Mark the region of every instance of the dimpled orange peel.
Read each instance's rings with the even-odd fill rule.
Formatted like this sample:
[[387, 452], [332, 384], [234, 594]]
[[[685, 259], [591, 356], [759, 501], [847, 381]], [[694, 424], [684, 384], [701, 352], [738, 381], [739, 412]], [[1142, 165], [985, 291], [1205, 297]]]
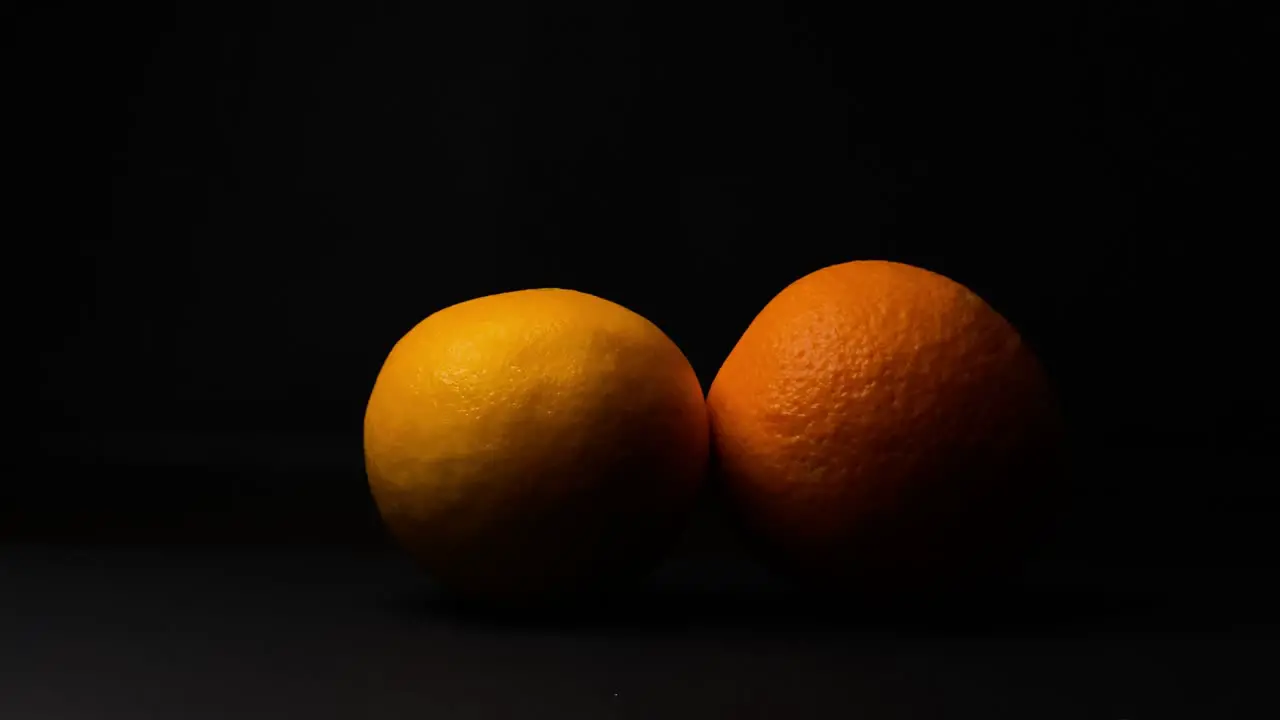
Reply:
[[704, 478], [709, 449], [705, 402], [694, 371], [676, 345], [647, 319], [610, 301], [571, 290], [544, 289], [511, 292], [474, 299], [436, 312], [411, 329], [392, 349], [375, 381], [364, 419], [364, 448], [370, 488], [387, 529], [446, 590], [466, 599], [502, 604], [533, 603], [605, 587], [634, 576], [653, 565], [674, 540]]
[[892, 592], [947, 586], [998, 576], [1011, 569], [1043, 520], [1045, 505], [1061, 468], [1061, 427], [1053, 394], [1037, 359], [1008, 322], [973, 292], [948, 278], [917, 267], [885, 261], [857, 261], [819, 269], [783, 289], [755, 318], [721, 367], [709, 390], [708, 403], [719, 477], [737, 519], [768, 562], [788, 576], [823, 586]]

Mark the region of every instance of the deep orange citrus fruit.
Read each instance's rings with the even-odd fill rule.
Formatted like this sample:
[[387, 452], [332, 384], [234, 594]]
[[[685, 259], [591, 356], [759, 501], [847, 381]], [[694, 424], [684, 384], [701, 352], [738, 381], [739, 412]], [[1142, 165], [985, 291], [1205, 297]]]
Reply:
[[916, 267], [884, 261], [862, 261], [831, 266], [808, 275], [781, 291], [756, 317], [727, 358], [711, 386], [708, 401], [719, 477], [742, 525], [777, 568], [804, 580], [874, 589], [904, 589], [989, 577], [995, 569], [1008, 569], [1041, 519], [1045, 493], [1059, 472], [1060, 426], [1054, 398], [1040, 364], [1010, 323], [974, 293], [948, 278]]
[[390, 352], [375, 382], [364, 419], [364, 446], [369, 483], [379, 511], [392, 535], [448, 590], [470, 599], [502, 604], [534, 602], [622, 581], [653, 564], [673, 540], [703, 478], [709, 451], [708, 426], [702, 390], [692, 368], [676, 345], [646, 318], [606, 300], [575, 291], [548, 289], [505, 293], [464, 302], [431, 315], [407, 333]]

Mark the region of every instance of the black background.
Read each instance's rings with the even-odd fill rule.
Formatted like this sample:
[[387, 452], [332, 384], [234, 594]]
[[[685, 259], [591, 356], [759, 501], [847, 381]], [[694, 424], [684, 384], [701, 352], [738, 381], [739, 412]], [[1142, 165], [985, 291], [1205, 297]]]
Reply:
[[[108, 10], [49, 4], [20, 14], [13, 27], [14, 110], [38, 169], [25, 178], [39, 223], [13, 236], [25, 255], [6, 291], [37, 358], [36, 444], [14, 454], [0, 488], [6, 533], [26, 540], [232, 544], [249, 541], [382, 546], [361, 470], [360, 427], [365, 399], [390, 345], [426, 314], [476, 295], [554, 285], [596, 293], [645, 314], [681, 345], [706, 387], [739, 334], [768, 299], [802, 274], [839, 261], [885, 257], [940, 271], [970, 286], [1013, 321], [1041, 355], [1060, 391], [1076, 445], [1077, 483], [1052, 572], [1163, 590], [1252, 581], [1271, 558], [1277, 420], [1268, 203], [1275, 200], [1262, 54], [1270, 25], [1225, 3], [1013, 2], [573, 4], [329, 2], [131, 3]], [[90, 205], [71, 200], [84, 183], [103, 134], [111, 145], [110, 227], [80, 224]]]

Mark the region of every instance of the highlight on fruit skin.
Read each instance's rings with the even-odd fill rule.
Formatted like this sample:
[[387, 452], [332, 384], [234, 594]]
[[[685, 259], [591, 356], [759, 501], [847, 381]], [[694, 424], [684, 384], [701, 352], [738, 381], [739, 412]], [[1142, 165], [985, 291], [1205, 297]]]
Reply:
[[707, 394], [718, 480], [749, 543], [772, 568], [804, 584], [876, 594], [972, 586], [1013, 576], [1043, 530], [1062, 476], [1062, 426], [1055, 397], [1041, 365], [1013, 327], [987, 303], [959, 283], [918, 267], [884, 261], [856, 261], [820, 269], [784, 288], [753, 320], [721, 367]]
[[703, 391], [687, 359], [670, 339], [647, 319], [611, 301], [571, 290], [541, 289], [510, 292], [466, 301], [431, 314], [402, 337], [385, 360], [370, 395], [364, 421], [364, 449], [370, 489], [385, 525], [397, 542], [449, 593], [468, 602], [515, 607], [569, 599], [624, 584], [654, 566], [673, 543], [704, 479], [709, 452], [709, 433]]

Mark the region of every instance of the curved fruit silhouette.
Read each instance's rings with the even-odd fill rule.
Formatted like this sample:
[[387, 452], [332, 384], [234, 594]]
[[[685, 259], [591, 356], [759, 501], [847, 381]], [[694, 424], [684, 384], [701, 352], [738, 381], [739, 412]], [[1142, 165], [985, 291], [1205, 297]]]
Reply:
[[512, 292], [475, 299], [439, 311], [418, 324], [396, 344], [381, 369], [368, 402], [364, 424], [366, 466], [373, 497], [389, 531], [446, 589], [471, 599], [501, 603], [531, 601], [598, 588], [628, 578], [656, 561], [674, 538], [704, 476], [709, 449], [705, 404], [699, 382], [682, 352], [651, 322], [617, 304], [576, 291], [548, 289]]
[[1060, 426], [1055, 402], [1042, 368], [1012, 326], [983, 300], [957, 282], [916, 267], [884, 261], [860, 261], [823, 268], [786, 287], [756, 317], [727, 358], [710, 388], [708, 404], [719, 475], [737, 517], [751, 538], [777, 569], [805, 581], [880, 591], [963, 583], [1009, 569], [1035, 531], [1059, 468]]

